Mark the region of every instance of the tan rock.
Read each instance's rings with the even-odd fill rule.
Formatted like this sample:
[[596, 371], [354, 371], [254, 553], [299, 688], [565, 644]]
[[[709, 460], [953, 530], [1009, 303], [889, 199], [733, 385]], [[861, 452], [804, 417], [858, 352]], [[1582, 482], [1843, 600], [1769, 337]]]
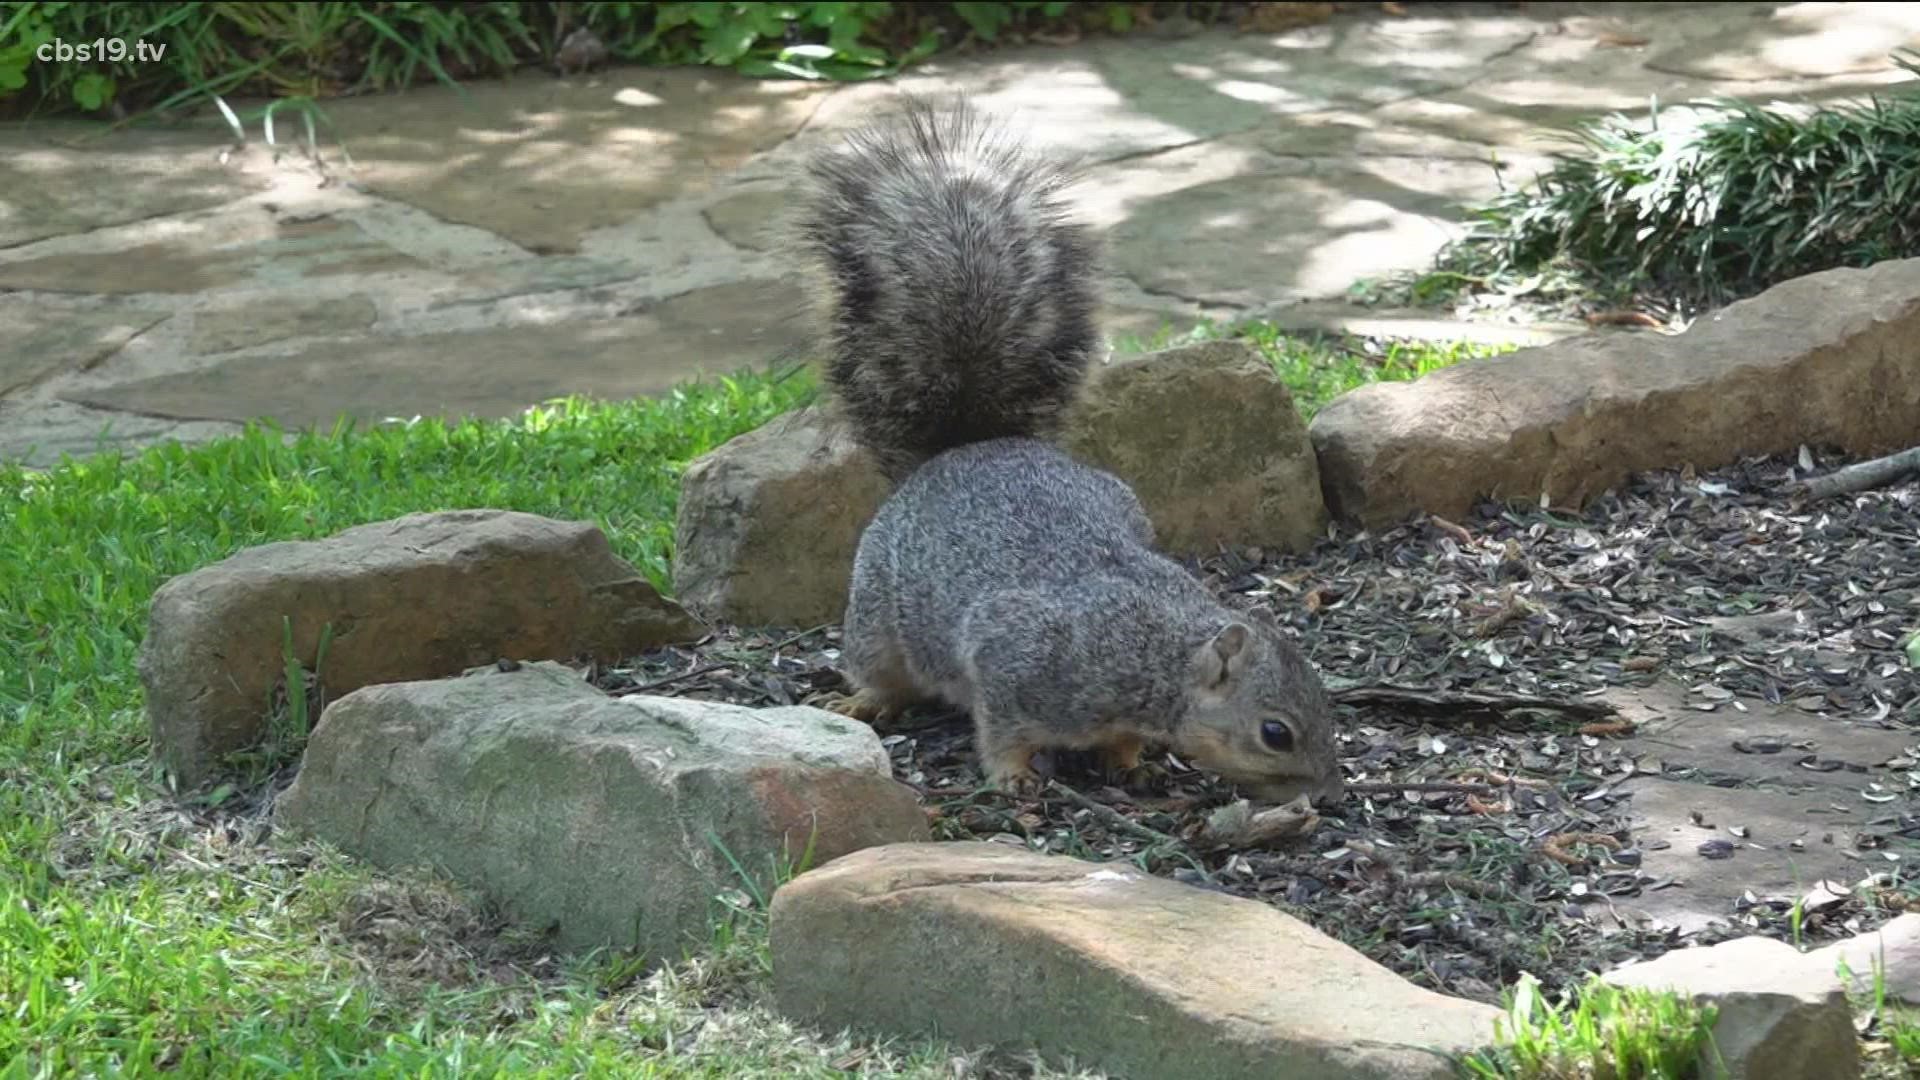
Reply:
[[1854, 993], [1871, 1001], [1876, 993], [1884, 993], [1886, 1000], [1920, 1006], [1920, 913], [1907, 913], [1899, 916], [1878, 929], [1814, 951], [1809, 958], [1820, 970], [1832, 972], [1849, 983]]
[[[1314, 455], [1290, 393], [1256, 352], [1242, 343], [1211, 343], [1150, 354], [1098, 369], [1070, 420], [1062, 443], [1078, 458], [1116, 473], [1134, 487], [1155, 527], [1159, 546], [1175, 553], [1216, 551], [1219, 545], [1247, 545], [1279, 550], [1303, 550], [1320, 536], [1327, 522]], [[683, 480], [676, 534], [675, 591], [690, 607], [707, 617], [745, 624], [815, 625], [841, 618], [859, 535], [889, 492], [884, 480], [829, 413], [805, 409], [740, 436], [696, 461]]]
[[417, 514], [353, 528], [322, 540], [278, 543], [246, 549], [219, 563], [173, 578], [156, 591], [139, 659], [155, 753], [186, 787], [213, 773], [224, 755], [256, 745], [264, 731], [271, 694], [284, 676], [283, 619], [291, 621], [294, 655], [312, 671], [323, 629], [332, 633], [318, 680], [332, 698], [372, 684], [448, 676], [499, 658], [530, 660], [593, 657], [610, 663], [663, 643], [695, 639], [701, 626], [610, 550], [606, 536], [594, 525], [496, 509]]
[[694, 462], [683, 477], [675, 535], [674, 589], [683, 602], [705, 616], [744, 624], [809, 626], [838, 620], [844, 609], [859, 535], [887, 495], [888, 486], [868, 456], [853, 444], [843, 428], [819, 410], [803, 408], [739, 436]]
[[1323, 535], [1327, 519], [1313, 447], [1288, 388], [1252, 347], [1240, 342], [1216, 342], [1168, 350], [1116, 363], [1099, 371], [1073, 413], [1063, 444], [1076, 458], [1115, 473], [1130, 483], [1154, 524], [1158, 546], [1176, 553], [1212, 554], [1223, 544], [1304, 551]]
[[1462, 515], [1484, 496], [1578, 506], [1638, 471], [1689, 464], [1706, 470], [1752, 455], [1787, 452], [1803, 444], [1830, 444], [1861, 456], [1891, 452], [1920, 442], [1920, 259], [1887, 261], [1866, 269], [1838, 269], [1791, 280], [1701, 321], [1681, 335], [1605, 332], [1447, 367], [1412, 381], [1366, 385], [1336, 399], [1316, 416], [1310, 428], [1330, 508], [1341, 519], [1382, 527], [1418, 513]]
[[1128, 866], [1041, 855], [988, 843], [900, 844], [867, 849], [795, 878], [773, 898], [771, 930], [776, 1004], [788, 1017], [823, 1028], [906, 1036], [938, 1035], [965, 1044], [1028, 1048], [1136, 1080], [1159, 1078], [1452, 1078], [1450, 1057], [1492, 1041], [1497, 1009], [1419, 989], [1346, 946], [1267, 905], [1150, 877]]
[[433, 867], [485, 893], [522, 924], [551, 931], [561, 948], [635, 947], [647, 961], [675, 958], [707, 938], [715, 895], [745, 886], [738, 874], [752, 875], [754, 888], [772, 888], [776, 873], [807, 856], [823, 861], [869, 845], [925, 838], [927, 822], [911, 790], [893, 780], [888, 756], [870, 727], [806, 706], [758, 710], [719, 703], [643, 696], [608, 697], [563, 665], [539, 662], [506, 673], [489, 667], [463, 677], [366, 687], [331, 704], [313, 735], [299, 774], [277, 806], [278, 821], [293, 834], [319, 837], [381, 867]]
[[1811, 957], [1782, 942], [1758, 936], [1739, 938], [1708, 947], [1675, 950], [1650, 961], [1621, 968], [1602, 976], [1613, 985], [1675, 991], [1717, 1008], [1712, 1045], [1703, 1056], [1702, 1076], [1754, 1080], [1845, 1080], [1861, 1075], [1859, 1048], [1848, 1002], [1838, 982]]

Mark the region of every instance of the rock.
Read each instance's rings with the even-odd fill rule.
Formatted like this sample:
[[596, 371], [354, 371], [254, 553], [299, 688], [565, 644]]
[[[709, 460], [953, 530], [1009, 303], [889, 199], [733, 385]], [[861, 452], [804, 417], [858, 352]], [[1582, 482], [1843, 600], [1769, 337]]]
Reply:
[[1865, 269], [1837, 269], [1790, 280], [1703, 320], [1679, 336], [1605, 331], [1500, 356], [1467, 361], [1407, 382], [1371, 384], [1342, 395], [1317, 414], [1310, 428], [1330, 508], [1336, 517], [1370, 526], [1385, 526], [1419, 513], [1464, 514], [1481, 498], [1536, 500], [1577, 507], [1635, 472], [1690, 464], [1702, 470], [1807, 445], [1830, 445], [1862, 457], [1889, 453], [1920, 442], [1920, 259], [1886, 261]]
[[799, 305], [798, 289], [775, 282], [749, 281], [692, 290], [616, 317], [529, 322], [404, 335], [361, 335], [352, 332], [352, 305], [336, 306], [331, 316], [343, 319], [333, 330], [275, 352], [249, 351], [189, 370], [71, 391], [66, 399], [85, 405], [177, 418], [246, 420], [270, 418], [287, 428], [328, 427], [344, 416], [371, 425], [394, 416], [506, 418], [565, 394], [610, 401], [666, 393], [689, 380], [763, 368], [793, 345], [776, 313], [757, 319], [740, 314], [746, 304], [761, 312], [778, 313]]
[[1777, 940], [1755, 936], [1734, 939], [1710, 947], [1673, 950], [1654, 960], [1611, 971], [1602, 977], [1612, 985], [1676, 991], [1719, 1009], [1707, 1062], [1716, 1051], [1724, 1072], [1703, 1063], [1702, 1076], [1728, 1076], [1750, 1080], [1843, 1080], [1861, 1075], [1859, 1048], [1846, 995], [1833, 976], [1822, 971], [1812, 958]]
[[[1221, 543], [1300, 551], [1318, 539], [1327, 522], [1315, 459], [1290, 393], [1256, 352], [1242, 343], [1211, 343], [1148, 354], [1098, 369], [1068, 424], [1062, 445], [1084, 461], [1113, 471], [1134, 487], [1153, 522], [1160, 547], [1176, 552], [1213, 552]], [[890, 490], [868, 458], [826, 413], [803, 409], [736, 438], [695, 462], [683, 479], [676, 532], [675, 591], [692, 609], [707, 617], [751, 625], [817, 625], [842, 617], [857, 539]]]
[[56, 374], [89, 370], [116, 354], [128, 342], [165, 320], [166, 312], [130, 303], [92, 298], [73, 300], [0, 293], [0, 397], [31, 387]]
[[1876, 930], [1813, 951], [1809, 958], [1819, 970], [1831, 972], [1847, 981], [1855, 993], [1871, 1001], [1875, 993], [1876, 973], [1887, 1000], [1920, 1006], [1920, 914], [1908, 913], [1897, 917]]
[[271, 693], [283, 677], [283, 618], [291, 620], [294, 653], [312, 671], [323, 627], [332, 629], [319, 680], [331, 697], [372, 684], [448, 676], [494, 659], [539, 660], [589, 656], [609, 663], [669, 642], [693, 640], [703, 628], [610, 550], [606, 536], [594, 525], [495, 509], [418, 514], [353, 528], [322, 540], [276, 543], [247, 549], [221, 562], [172, 579], [156, 591], [139, 659], [155, 753], [185, 787], [197, 784], [217, 769], [221, 756], [256, 745], [264, 730]]
[[810, 626], [837, 621], [844, 610], [858, 536], [888, 494], [887, 482], [837, 422], [818, 410], [803, 408], [735, 438], [694, 462], [683, 476], [675, 531], [674, 591], [691, 609], [708, 617], [745, 624]]
[[[825, 87], [802, 80], [724, 81], [697, 67], [647, 69], [623, 74], [615, 87], [604, 77], [556, 78], [534, 71], [458, 88], [426, 86], [383, 109], [355, 99], [335, 100], [329, 107], [330, 128], [353, 150], [355, 177], [375, 195], [426, 211], [439, 220], [477, 226], [540, 256], [579, 252], [590, 234], [646, 218], [649, 209], [710, 192], [746, 163], [795, 137], [826, 95]], [[511, 139], [482, 139], [463, 144], [459, 169], [447, 169], [449, 126], [477, 132], [516, 133]], [[661, 257], [685, 257], [675, 250]]]
[[1419, 989], [1353, 950], [1267, 905], [1150, 877], [1126, 865], [1041, 855], [992, 843], [901, 844], [864, 850], [797, 877], [775, 893], [770, 933], [777, 1007], [793, 1019], [820, 1027], [916, 1037], [935, 1034], [965, 1044], [1026, 1048], [1136, 1080], [1164, 1077], [1452, 1078], [1449, 1057], [1492, 1041], [1497, 1009]]
[[1224, 544], [1292, 551], [1305, 550], [1323, 535], [1327, 519], [1313, 447], [1288, 388], [1252, 347], [1240, 342], [1216, 342], [1168, 350], [1120, 362], [1099, 371], [1072, 415], [1063, 445], [1078, 459], [1116, 473], [1132, 486], [1154, 523], [1158, 546], [1176, 553], [1211, 554]]
[[552, 931], [560, 948], [636, 947], [648, 961], [679, 958], [682, 948], [706, 939], [716, 894], [743, 887], [740, 872], [758, 877], [755, 888], [770, 888], [781, 866], [830, 859], [866, 846], [923, 838], [927, 823], [911, 791], [891, 778], [889, 759], [870, 727], [809, 707], [766, 709], [661, 697], [608, 697], [561, 664], [544, 661], [507, 672], [487, 668], [468, 677], [368, 686], [329, 705], [311, 739], [299, 774], [278, 805], [279, 822], [297, 835], [317, 837], [384, 868], [430, 865], [488, 896], [519, 922]]

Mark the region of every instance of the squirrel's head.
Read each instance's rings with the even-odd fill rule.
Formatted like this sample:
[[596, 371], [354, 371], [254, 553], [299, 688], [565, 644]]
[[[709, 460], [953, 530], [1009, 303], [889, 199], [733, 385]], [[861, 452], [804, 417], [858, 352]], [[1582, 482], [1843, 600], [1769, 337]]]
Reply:
[[1329, 699], [1322, 682], [1298, 648], [1263, 612], [1231, 621], [1193, 651], [1188, 667], [1187, 711], [1178, 729], [1178, 746], [1198, 764], [1262, 799], [1284, 804], [1304, 794], [1315, 804], [1336, 804], [1344, 795], [1344, 782], [1337, 762]]

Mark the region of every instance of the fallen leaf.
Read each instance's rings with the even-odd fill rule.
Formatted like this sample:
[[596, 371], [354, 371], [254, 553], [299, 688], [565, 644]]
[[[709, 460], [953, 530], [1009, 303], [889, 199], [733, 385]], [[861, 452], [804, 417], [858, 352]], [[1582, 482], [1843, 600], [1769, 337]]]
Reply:
[[1732, 842], [1722, 839], [1715, 839], [1701, 843], [1696, 850], [1705, 858], [1717, 860], [1731, 858], [1735, 850], [1735, 846]]

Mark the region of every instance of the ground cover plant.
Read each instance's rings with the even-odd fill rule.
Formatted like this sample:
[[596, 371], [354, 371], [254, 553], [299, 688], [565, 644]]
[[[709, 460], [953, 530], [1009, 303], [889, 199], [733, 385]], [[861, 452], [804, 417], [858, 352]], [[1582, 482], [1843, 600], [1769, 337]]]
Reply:
[[[1552, 301], [1590, 298], [1598, 304], [1690, 312], [1756, 294], [1779, 282], [1810, 273], [1920, 254], [1920, 83], [1902, 83], [1862, 104], [1808, 109], [1734, 102], [1652, 110], [1646, 118], [1611, 115], [1569, 132], [1572, 144], [1547, 172], [1469, 210], [1467, 235], [1443, 252], [1433, 270], [1413, 282], [1412, 297], [1432, 303], [1478, 293]], [[1907, 71], [1920, 75], [1920, 55], [1894, 58]]]
[[[360, 0], [339, 3], [113, 2], [14, 2], [0, 3], [0, 104], [13, 95], [15, 109], [126, 114], [205, 103], [214, 95], [257, 95], [308, 100], [503, 75], [530, 65], [568, 66], [600, 58], [642, 64], [719, 66], [753, 76], [841, 80], [883, 77], [936, 52], [969, 45], [1127, 30], [1162, 16], [1214, 20], [1227, 5], [1212, 3], [1067, 3], [1056, 0], [915, 4], [876, 2], [716, 3], [680, 2], [553, 3], [506, 0], [475, 4]], [[35, 49], [56, 39], [67, 43], [142, 42], [166, 46], [157, 60], [118, 50], [84, 62], [36, 63]]]

